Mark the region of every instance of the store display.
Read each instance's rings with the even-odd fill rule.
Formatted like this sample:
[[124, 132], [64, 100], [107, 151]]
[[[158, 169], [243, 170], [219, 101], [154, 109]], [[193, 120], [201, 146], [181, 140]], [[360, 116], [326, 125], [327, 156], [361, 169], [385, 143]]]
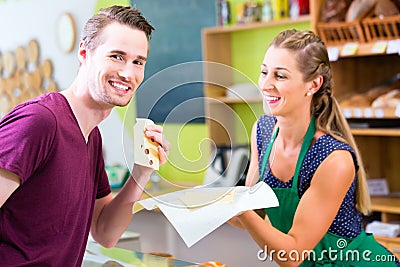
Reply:
[[346, 97], [346, 99], [340, 102], [340, 107], [396, 107], [400, 100], [399, 99], [400, 95], [399, 91], [400, 87], [400, 73], [386, 80], [381, 82], [380, 85], [364, 90], [360, 93], [356, 93], [351, 96]]
[[[380, 15], [372, 17], [368, 17], [362, 20], [362, 23], [365, 34], [366, 42], [376, 42], [386, 40], [389, 42], [400, 38], [400, 15], [398, 12], [397, 15], [386, 16]], [[376, 11], [379, 13], [384, 14], [382, 13], [388, 14], [395, 13], [399, 10], [393, 5], [394, 12], [386, 12]], [[400, 52], [399, 48], [397, 48], [397, 51]], [[399, 47], [398, 44], [395, 46]]]

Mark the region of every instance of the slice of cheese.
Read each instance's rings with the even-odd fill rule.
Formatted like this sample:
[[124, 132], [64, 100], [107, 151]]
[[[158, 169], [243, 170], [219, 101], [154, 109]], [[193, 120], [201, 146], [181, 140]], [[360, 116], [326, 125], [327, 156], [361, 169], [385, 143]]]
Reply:
[[160, 144], [145, 136], [145, 130], [148, 125], [154, 124], [154, 122], [149, 119], [137, 118], [136, 123], [134, 127], [134, 155], [135, 163], [144, 166], [150, 167], [155, 170], [159, 170], [159, 157], [157, 148]]

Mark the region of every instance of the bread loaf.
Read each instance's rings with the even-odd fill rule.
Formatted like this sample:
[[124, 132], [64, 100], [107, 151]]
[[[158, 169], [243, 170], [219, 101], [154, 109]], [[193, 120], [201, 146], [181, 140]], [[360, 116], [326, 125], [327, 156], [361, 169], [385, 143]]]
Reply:
[[345, 22], [351, 22], [360, 19], [364, 18], [374, 7], [376, 3], [376, 0], [354, 0], [347, 11], [345, 20], [347, 21]]
[[379, 108], [396, 108], [399, 104], [400, 106], [400, 89], [394, 89], [383, 95], [382, 95], [372, 102], [372, 107]]
[[356, 94], [354, 95], [348, 99], [340, 102], [340, 105], [343, 107], [365, 107], [370, 106], [371, 103], [367, 96], [364, 94]]
[[339, 102], [342, 107], [366, 107], [371, 106], [371, 105], [375, 99], [376, 99], [380, 96], [385, 94], [392, 90], [390, 86], [386, 85], [382, 85], [374, 87], [373, 88], [363, 93], [359, 93], [352, 96], [343, 101]]
[[346, 13], [350, 5], [352, 0], [327, 0], [322, 7], [321, 12], [321, 21], [324, 22], [340, 22], [345, 20]]
[[390, 0], [377, 0], [377, 2], [374, 9], [374, 15], [377, 17], [382, 17], [398, 15], [400, 13], [398, 8], [394, 2]]
[[396, 5], [397, 8], [400, 12], [400, 0], [393, 0], [392, 2]]
[[366, 94], [367, 97], [371, 104], [376, 98], [377, 98], [382, 95], [387, 93], [393, 89], [390, 86], [386, 85], [379, 85], [381, 86], [377, 86], [367, 91]]

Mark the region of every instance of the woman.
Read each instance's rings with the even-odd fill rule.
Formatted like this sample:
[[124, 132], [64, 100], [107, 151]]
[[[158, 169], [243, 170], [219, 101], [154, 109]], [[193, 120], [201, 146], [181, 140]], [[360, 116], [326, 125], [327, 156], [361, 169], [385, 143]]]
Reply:
[[365, 172], [353, 137], [336, 101], [332, 95], [332, 75], [327, 50], [320, 38], [310, 31], [286, 30], [277, 35], [267, 50], [261, 68], [259, 86], [263, 96], [264, 109], [274, 116], [262, 116], [254, 125], [251, 139], [252, 155], [246, 185], [251, 186], [259, 181], [264, 181], [273, 188], [280, 202], [279, 207], [267, 209], [265, 220], [253, 211], [247, 211], [231, 220], [233, 224], [247, 230], [264, 252], [282, 266], [372, 266], [399, 266], [398, 262], [391, 253], [374, 240], [373, 236], [364, 232], [361, 223], [361, 214], [368, 214], [370, 202], [366, 184]]

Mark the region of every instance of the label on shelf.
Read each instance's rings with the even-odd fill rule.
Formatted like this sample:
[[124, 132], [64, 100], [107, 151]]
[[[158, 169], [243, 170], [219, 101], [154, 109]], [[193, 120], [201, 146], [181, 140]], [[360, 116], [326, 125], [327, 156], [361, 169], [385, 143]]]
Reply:
[[355, 55], [358, 49], [358, 43], [346, 43], [343, 47], [341, 51], [341, 55], [344, 56], [348, 56]]
[[367, 118], [372, 118], [374, 116], [372, 108], [365, 108], [364, 111], [364, 117]]
[[400, 116], [400, 105], [396, 107], [398, 108], [387, 108], [359, 107], [350, 107], [342, 108], [342, 111], [345, 118], [399, 118]]
[[376, 108], [375, 111], [375, 116], [378, 118], [382, 118], [386, 115], [384, 115], [384, 111], [380, 108]]
[[373, 46], [372, 45], [371, 53], [384, 53], [386, 51], [387, 45], [388, 44], [387, 41], [384, 41], [383, 40], [375, 42]]
[[400, 39], [395, 39], [397, 40], [392, 40], [388, 41], [387, 46], [386, 53], [389, 54], [394, 54], [399, 53], [400, 55]]
[[363, 117], [363, 113], [361, 108], [354, 108], [353, 111], [353, 117], [357, 118], [361, 118]]
[[399, 103], [396, 107], [395, 112], [395, 116], [400, 117], [400, 107]]
[[342, 110], [343, 114], [345, 117], [346, 118], [350, 118], [352, 117], [352, 113], [351, 109], [347, 108], [343, 108]]
[[367, 178], [368, 188], [369, 194], [372, 196], [377, 196], [388, 195], [389, 193], [389, 189], [387, 181], [385, 178], [369, 178], [368, 180]]
[[329, 59], [331, 62], [336, 61], [339, 59], [339, 48], [337, 47], [328, 47], [327, 50]]

